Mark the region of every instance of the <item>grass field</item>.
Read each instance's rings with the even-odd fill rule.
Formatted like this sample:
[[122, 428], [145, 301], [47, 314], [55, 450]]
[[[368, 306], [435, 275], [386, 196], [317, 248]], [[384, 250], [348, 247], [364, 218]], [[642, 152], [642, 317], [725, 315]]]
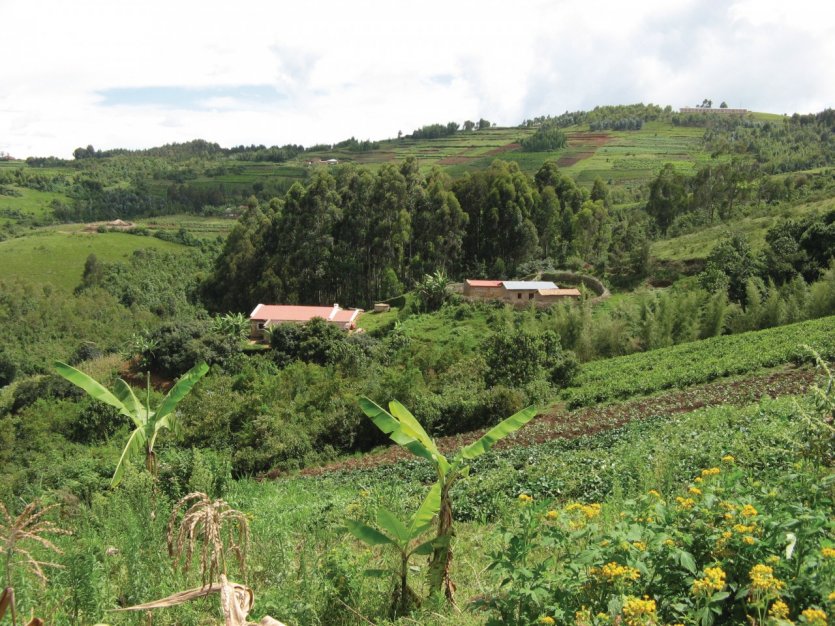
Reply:
[[0, 225], [28, 218], [45, 218], [49, 213], [52, 200], [60, 200], [66, 202], [67, 198], [64, 194], [56, 192], [44, 192], [22, 187], [9, 185], [6, 187], [21, 195], [8, 195], [0, 194]]
[[653, 242], [651, 246], [651, 256], [664, 261], [683, 261], [706, 258], [719, 240], [728, 233], [735, 232], [745, 235], [754, 250], [758, 251], [765, 247], [765, 236], [768, 230], [784, 219], [796, 219], [809, 215], [829, 211], [835, 208], [835, 199], [825, 200], [765, 210], [766, 214], [755, 216], [748, 216], [702, 229], [697, 232], [668, 239], [664, 239]]
[[101, 261], [111, 261], [123, 260], [137, 249], [152, 248], [171, 251], [184, 248], [180, 245], [151, 237], [143, 237], [121, 233], [82, 233], [77, 227], [58, 229], [52, 228], [40, 230], [29, 235], [0, 242], [0, 280], [11, 280], [20, 279], [30, 284], [50, 284], [57, 288], [69, 291], [78, 285], [82, 276], [85, 261], [92, 252]]

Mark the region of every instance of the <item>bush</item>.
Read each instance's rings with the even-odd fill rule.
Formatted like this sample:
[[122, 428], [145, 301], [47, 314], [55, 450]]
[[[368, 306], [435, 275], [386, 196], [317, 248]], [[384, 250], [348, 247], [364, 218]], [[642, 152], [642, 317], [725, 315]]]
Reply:
[[0, 387], [3, 387], [11, 383], [14, 379], [17, 372], [17, 365], [4, 351], [0, 351]]
[[526, 385], [539, 378], [547, 378], [558, 384], [568, 385], [577, 370], [577, 360], [573, 353], [567, 354], [563, 352], [558, 335], [552, 331], [536, 334], [521, 328], [516, 330], [499, 332], [488, 338], [483, 346], [487, 366], [486, 381], [489, 386], [500, 384], [518, 388]]
[[167, 322], [149, 336], [147, 352], [142, 355], [153, 371], [171, 378], [176, 378], [201, 362], [224, 365], [231, 356], [240, 352], [240, 344], [237, 339], [222, 335], [213, 330], [210, 322], [199, 320]]

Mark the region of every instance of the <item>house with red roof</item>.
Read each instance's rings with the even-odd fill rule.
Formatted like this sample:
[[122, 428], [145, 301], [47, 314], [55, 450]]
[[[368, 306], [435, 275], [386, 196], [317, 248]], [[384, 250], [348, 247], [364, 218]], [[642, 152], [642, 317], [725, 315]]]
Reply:
[[363, 311], [362, 309], [344, 309], [335, 303], [332, 307], [285, 305], [267, 305], [259, 303], [250, 315], [251, 331], [251, 337], [261, 339], [265, 338], [267, 330], [272, 326], [284, 323], [306, 323], [316, 318], [322, 318], [328, 323], [336, 325], [347, 331], [354, 330], [356, 326], [356, 320]]

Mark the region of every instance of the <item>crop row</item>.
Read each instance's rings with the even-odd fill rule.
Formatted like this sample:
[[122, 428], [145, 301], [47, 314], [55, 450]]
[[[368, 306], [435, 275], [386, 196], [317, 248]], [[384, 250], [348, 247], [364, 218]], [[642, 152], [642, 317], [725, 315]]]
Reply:
[[588, 363], [582, 367], [575, 386], [564, 391], [563, 397], [571, 408], [654, 393], [665, 389], [683, 387], [793, 362], [808, 361], [811, 356], [805, 345], [811, 346], [824, 358], [835, 357], [835, 316], [770, 329], [714, 338], [631, 355]]

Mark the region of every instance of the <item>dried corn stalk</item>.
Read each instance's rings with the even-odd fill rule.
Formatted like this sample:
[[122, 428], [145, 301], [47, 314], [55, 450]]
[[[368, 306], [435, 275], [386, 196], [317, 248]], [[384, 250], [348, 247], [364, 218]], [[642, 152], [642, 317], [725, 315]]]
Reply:
[[247, 618], [254, 603], [254, 593], [249, 587], [229, 581], [224, 574], [220, 575], [221, 582], [217, 582], [197, 588], [177, 593], [159, 600], [143, 604], [116, 610], [117, 611], [144, 611], [175, 606], [202, 597], [216, 593], [220, 595], [221, 608], [223, 613], [225, 626], [285, 626], [284, 624], [268, 616], [263, 617], [259, 622], [249, 622]]
[[12, 565], [16, 555], [23, 557], [22, 561], [33, 574], [44, 584], [48, 581], [42, 567], [61, 567], [57, 564], [39, 560], [34, 557], [29, 548], [20, 547], [22, 542], [32, 542], [40, 545], [58, 554], [62, 554], [61, 550], [43, 535], [49, 534], [66, 535], [71, 533], [43, 517], [58, 505], [52, 505], [41, 509], [38, 501], [32, 501], [15, 519], [10, 515], [4, 504], [0, 501], [0, 544], [5, 555], [6, 587], [12, 587]]
[[236, 558], [241, 572], [246, 580], [245, 560], [249, 539], [249, 531], [247, 519], [243, 513], [231, 508], [223, 499], [211, 500], [205, 493], [195, 492], [185, 496], [175, 505], [169, 520], [167, 535], [169, 556], [174, 559], [175, 567], [182, 562], [183, 572], [188, 572], [195, 548], [199, 543], [201, 579], [204, 587], [215, 580], [217, 574], [227, 574], [226, 563], [228, 553]]

